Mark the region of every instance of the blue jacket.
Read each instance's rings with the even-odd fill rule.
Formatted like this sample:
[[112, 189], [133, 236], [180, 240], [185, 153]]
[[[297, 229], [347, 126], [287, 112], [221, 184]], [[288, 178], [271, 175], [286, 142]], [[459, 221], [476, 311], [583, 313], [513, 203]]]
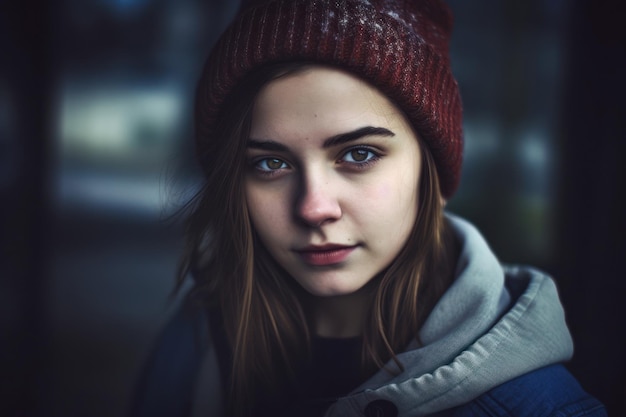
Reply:
[[574, 377], [567, 371], [563, 365], [558, 364], [541, 368], [516, 378], [493, 389], [464, 405], [432, 415], [435, 417], [532, 417], [575, 417], [588, 416], [601, 417], [607, 415], [604, 406], [596, 399], [584, 391]]

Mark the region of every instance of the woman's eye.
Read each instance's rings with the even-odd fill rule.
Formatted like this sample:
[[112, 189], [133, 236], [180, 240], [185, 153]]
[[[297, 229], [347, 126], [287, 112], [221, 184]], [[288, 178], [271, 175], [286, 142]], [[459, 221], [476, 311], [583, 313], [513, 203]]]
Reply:
[[343, 157], [342, 160], [349, 163], [363, 163], [368, 162], [376, 158], [377, 158], [377, 154], [370, 150], [365, 148], [357, 148], [348, 151]]
[[266, 158], [260, 160], [255, 163], [255, 166], [262, 171], [273, 171], [286, 168], [289, 166], [285, 162], [279, 159], [275, 158]]

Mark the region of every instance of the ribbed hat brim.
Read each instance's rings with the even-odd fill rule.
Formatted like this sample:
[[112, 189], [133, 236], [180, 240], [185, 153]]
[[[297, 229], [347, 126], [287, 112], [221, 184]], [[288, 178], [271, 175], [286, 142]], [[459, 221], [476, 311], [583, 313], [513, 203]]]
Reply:
[[196, 124], [197, 146], [200, 153], [212, 138], [221, 105], [248, 73], [264, 65], [277, 62], [304, 61], [336, 66], [351, 72], [369, 82], [390, 98], [406, 115], [433, 154], [440, 180], [441, 191], [444, 197], [450, 197], [458, 187], [463, 151], [462, 122], [462, 107], [457, 83], [450, 70], [448, 52], [436, 49], [411, 27], [405, 24], [392, 13], [381, 12], [366, 1], [349, 0], [337, 1], [315, 0], [276, 0], [242, 11], [218, 41], [207, 61], [197, 92]]

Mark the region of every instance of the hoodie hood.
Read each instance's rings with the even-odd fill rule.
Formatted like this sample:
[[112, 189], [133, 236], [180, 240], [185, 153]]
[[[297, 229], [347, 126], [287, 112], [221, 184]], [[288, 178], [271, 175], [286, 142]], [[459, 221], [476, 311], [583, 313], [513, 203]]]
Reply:
[[451, 224], [461, 246], [455, 281], [436, 305], [420, 332], [421, 346], [414, 342], [403, 353], [396, 355], [405, 368], [401, 373], [393, 361], [346, 397], [339, 399], [327, 412], [326, 417], [359, 415], [371, 401], [383, 399], [393, 402], [398, 409], [398, 416], [420, 416], [448, 409], [468, 402], [502, 383], [539, 368], [570, 359], [573, 353], [573, 345], [554, 283], [551, 278], [537, 270], [525, 267], [502, 267], [479, 232], [468, 222], [448, 214], [447, 219]]

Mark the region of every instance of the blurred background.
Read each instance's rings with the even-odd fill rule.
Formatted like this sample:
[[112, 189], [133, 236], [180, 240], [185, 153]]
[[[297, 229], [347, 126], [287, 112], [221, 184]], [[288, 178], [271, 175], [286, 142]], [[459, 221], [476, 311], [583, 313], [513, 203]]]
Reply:
[[[201, 181], [192, 154], [192, 100], [194, 87], [206, 55], [236, 9], [235, 1], [193, 0], [26, 0], [1, 2], [0, 19], [0, 351], [0, 416], [124, 416], [137, 374], [155, 336], [174, 309], [178, 299], [170, 297], [182, 244], [181, 220], [173, 216]], [[528, 0], [522, 1], [448, 0], [457, 20], [451, 48], [453, 65], [464, 98], [466, 142], [462, 184], [448, 208], [472, 221], [481, 229], [502, 261], [534, 265], [556, 276], [576, 345], [575, 359], [568, 365], [586, 389], [606, 403], [612, 416], [626, 415], [625, 313], [626, 277], [622, 267], [625, 245], [624, 163], [626, 135], [624, 15], [617, 0]]]

